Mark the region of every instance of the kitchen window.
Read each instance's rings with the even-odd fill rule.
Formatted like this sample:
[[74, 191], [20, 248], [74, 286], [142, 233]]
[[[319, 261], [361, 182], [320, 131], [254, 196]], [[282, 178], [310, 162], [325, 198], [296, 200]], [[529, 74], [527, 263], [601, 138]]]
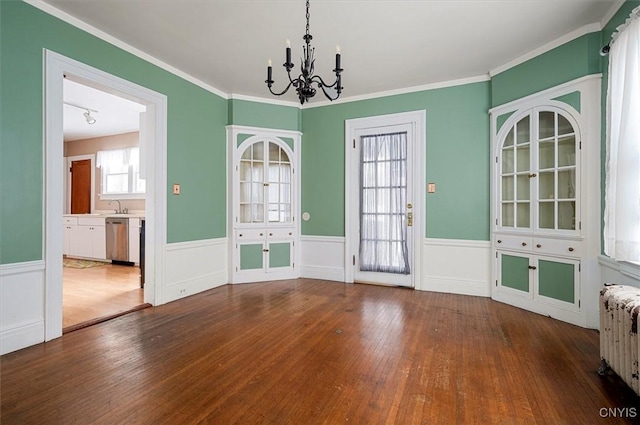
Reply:
[[97, 165], [101, 170], [101, 199], [122, 199], [123, 197], [133, 199], [144, 197], [146, 183], [144, 179], [140, 178], [140, 154], [138, 146], [129, 148], [98, 151], [97, 160]]

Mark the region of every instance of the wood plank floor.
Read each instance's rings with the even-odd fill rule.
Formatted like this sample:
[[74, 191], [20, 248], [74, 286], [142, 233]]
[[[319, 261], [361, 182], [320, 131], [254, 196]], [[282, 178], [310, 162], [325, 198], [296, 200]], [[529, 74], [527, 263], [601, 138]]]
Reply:
[[143, 303], [143, 291], [140, 287], [140, 268], [122, 265], [105, 264], [100, 266], [87, 268], [79, 268], [63, 267], [63, 329], [70, 329], [77, 325], [103, 317], [112, 315], [127, 311]]
[[615, 375], [599, 377], [598, 331], [584, 329], [483, 298], [304, 279], [253, 284], [227, 285], [158, 307], [150, 308], [67, 334], [60, 339], [1, 356], [1, 424], [504, 424], [614, 424], [637, 423], [637, 418], [612, 417], [607, 409], [623, 409], [640, 414], [638, 397]]

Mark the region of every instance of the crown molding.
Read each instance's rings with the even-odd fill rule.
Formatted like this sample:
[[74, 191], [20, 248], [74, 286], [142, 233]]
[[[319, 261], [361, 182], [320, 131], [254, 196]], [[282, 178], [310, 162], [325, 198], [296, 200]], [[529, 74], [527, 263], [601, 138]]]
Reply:
[[301, 109], [307, 109], [325, 106], [379, 98], [397, 95], [416, 93], [418, 92], [443, 88], [465, 85], [479, 82], [490, 81], [490, 76], [486, 74], [478, 76], [460, 79], [415, 86], [399, 89], [379, 92], [363, 95], [341, 98], [334, 101], [323, 101], [312, 104], [301, 105]]
[[228, 94], [184, 72], [173, 66], [168, 64], [157, 58], [144, 52], [109, 34], [41, 0], [24, 0], [24, 2], [40, 10], [65, 22], [125, 51], [134, 55], [173, 74], [206, 90], [225, 99], [229, 98]]
[[238, 94], [231, 94], [229, 97], [230, 100], [240, 100], [253, 102], [260, 103], [264, 103], [272, 105], [277, 105], [281, 106], [292, 107], [300, 109], [301, 105], [297, 102], [291, 101], [287, 101], [274, 98], [273, 99], [265, 98], [254, 96]]

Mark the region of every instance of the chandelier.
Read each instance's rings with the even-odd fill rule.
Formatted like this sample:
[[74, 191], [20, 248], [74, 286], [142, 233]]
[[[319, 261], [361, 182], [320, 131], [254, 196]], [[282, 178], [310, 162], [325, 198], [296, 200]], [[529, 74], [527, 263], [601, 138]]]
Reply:
[[[341, 60], [340, 50], [337, 46], [335, 60], [335, 69], [333, 69], [336, 79], [332, 84], [328, 84], [319, 76], [314, 74], [314, 50], [311, 46], [312, 35], [309, 32], [309, 0], [306, 0], [306, 33], [303, 37], [306, 46], [303, 46], [304, 57], [301, 58], [301, 74], [296, 78], [292, 80], [291, 73], [294, 65], [291, 61], [291, 49], [289, 41], [287, 39], [286, 56], [286, 60], [284, 64], [290, 82], [282, 92], [277, 93], [272, 90], [273, 85], [271, 60], [269, 60], [267, 71], [267, 79], [265, 82], [273, 95], [279, 96], [286, 93], [291, 86], [295, 87], [301, 104], [303, 104], [315, 95], [317, 91], [313, 86], [314, 84], [321, 89], [325, 96], [331, 101], [336, 100], [340, 95], [343, 88], [341, 85], [341, 74], [343, 70], [340, 66]], [[334, 88], [335, 93], [334, 97], [326, 90]]]

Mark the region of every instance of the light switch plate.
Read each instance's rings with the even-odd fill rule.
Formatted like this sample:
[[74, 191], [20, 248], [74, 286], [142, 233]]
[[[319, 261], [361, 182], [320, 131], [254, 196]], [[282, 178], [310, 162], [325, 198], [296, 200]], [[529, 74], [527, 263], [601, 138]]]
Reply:
[[180, 184], [173, 184], [173, 194], [175, 195], [179, 195], [180, 193]]
[[436, 187], [435, 183], [428, 183], [428, 187], [427, 189], [428, 193], [435, 193], [436, 191]]

